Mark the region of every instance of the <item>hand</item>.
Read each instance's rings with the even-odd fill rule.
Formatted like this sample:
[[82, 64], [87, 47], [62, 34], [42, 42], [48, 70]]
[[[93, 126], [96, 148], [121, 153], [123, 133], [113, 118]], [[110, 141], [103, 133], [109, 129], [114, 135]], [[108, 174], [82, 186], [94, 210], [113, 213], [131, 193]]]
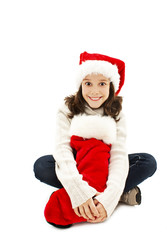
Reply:
[[97, 216], [97, 218], [101, 216], [100, 215], [96, 207], [93, 199], [91, 198], [89, 199], [84, 203], [78, 207], [74, 209], [75, 214], [80, 217], [84, 217], [85, 219], [94, 221], [96, 218]]
[[94, 220], [87, 220], [87, 222], [94, 223], [99, 223], [105, 221], [107, 217], [107, 213], [105, 209], [102, 204], [95, 199], [94, 200], [94, 204], [95, 204], [97, 209], [100, 214], [101, 215]]

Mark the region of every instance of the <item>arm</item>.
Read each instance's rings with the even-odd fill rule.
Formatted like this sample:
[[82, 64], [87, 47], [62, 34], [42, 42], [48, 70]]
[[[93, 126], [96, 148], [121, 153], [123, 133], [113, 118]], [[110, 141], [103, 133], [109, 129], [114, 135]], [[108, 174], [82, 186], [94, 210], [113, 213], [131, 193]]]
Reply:
[[55, 151], [53, 155], [55, 159], [56, 163], [56, 172], [59, 179], [62, 184], [66, 190], [71, 200], [72, 206], [74, 208], [75, 208], [86, 202], [87, 200], [91, 198], [95, 195], [97, 191], [93, 188], [89, 186], [87, 182], [82, 180], [82, 176], [78, 171], [76, 166], [76, 162], [73, 155], [72, 149], [70, 145], [70, 138], [69, 131], [71, 123], [70, 119], [67, 117], [68, 111], [68, 109], [64, 104], [61, 109], [58, 112], [57, 117], [57, 121], [56, 144]]
[[109, 168], [109, 174], [107, 183], [107, 187], [103, 193], [96, 197], [97, 200], [103, 205], [107, 212], [107, 216], [109, 217], [111, 215], [118, 203], [121, 195], [124, 189], [125, 184], [128, 173], [129, 167], [128, 155], [127, 153], [125, 144], [126, 140], [126, 127], [124, 114], [120, 113], [120, 119], [117, 123], [117, 137], [116, 141], [112, 145], [110, 161]]

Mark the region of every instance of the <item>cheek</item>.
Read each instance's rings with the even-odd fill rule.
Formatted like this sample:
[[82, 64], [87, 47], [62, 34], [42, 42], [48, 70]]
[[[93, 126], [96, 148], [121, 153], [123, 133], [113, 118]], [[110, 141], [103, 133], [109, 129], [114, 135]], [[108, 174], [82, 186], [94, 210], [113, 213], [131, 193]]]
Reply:
[[109, 88], [105, 89], [104, 88], [103, 94], [107, 99], [109, 96]]
[[82, 96], [85, 100], [85, 92], [83, 88], [82, 89]]
[[83, 97], [87, 97], [85, 96], [89, 93], [88, 92], [87, 88], [83, 87], [82, 88], [82, 93]]
[[107, 92], [107, 98], [108, 98], [110, 94], [109, 89]]

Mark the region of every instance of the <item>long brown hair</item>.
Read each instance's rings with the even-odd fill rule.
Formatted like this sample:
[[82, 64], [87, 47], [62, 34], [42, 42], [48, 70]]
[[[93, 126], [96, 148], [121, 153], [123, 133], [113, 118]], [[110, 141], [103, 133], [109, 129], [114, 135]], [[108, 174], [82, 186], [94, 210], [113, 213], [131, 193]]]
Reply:
[[[104, 115], [113, 117], [115, 120], [116, 121], [120, 121], [117, 118], [122, 108], [122, 97], [118, 96], [115, 95], [115, 91], [112, 82], [110, 84], [110, 91], [108, 99], [104, 102], [102, 106], [104, 107]], [[73, 95], [67, 96], [65, 99], [65, 103], [68, 107], [71, 113], [67, 116], [72, 119], [74, 116], [85, 112], [85, 106], [86, 102], [83, 97], [82, 94], [82, 85], [81, 85], [77, 93]]]

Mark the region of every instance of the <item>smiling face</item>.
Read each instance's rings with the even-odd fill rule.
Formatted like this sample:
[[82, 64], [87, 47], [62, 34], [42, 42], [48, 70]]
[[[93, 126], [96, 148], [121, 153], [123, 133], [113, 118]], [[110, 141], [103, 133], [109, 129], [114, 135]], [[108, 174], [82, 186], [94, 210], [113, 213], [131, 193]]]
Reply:
[[106, 101], [109, 96], [110, 86], [110, 80], [101, 74], [89, 74], [83, 79], [82, 84], [82, 95], [85, 100], [91, 108], [98, 108]]

